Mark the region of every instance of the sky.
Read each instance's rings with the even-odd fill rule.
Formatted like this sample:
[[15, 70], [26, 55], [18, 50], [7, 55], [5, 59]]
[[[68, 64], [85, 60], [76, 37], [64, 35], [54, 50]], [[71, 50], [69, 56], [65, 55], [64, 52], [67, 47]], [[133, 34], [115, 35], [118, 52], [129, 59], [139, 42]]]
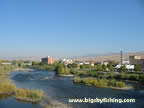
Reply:
[[5, 57], [28, 56], [47, 56], [47, 55], [60, 57], [69, 56], [77, 56], [93, 54], [103, 54], [107, 53], [120, 52], [121, 49], [125, 52], [136, 52], [143, 51], [144, 41], [144, 0], [0, 0], [0, 56]]

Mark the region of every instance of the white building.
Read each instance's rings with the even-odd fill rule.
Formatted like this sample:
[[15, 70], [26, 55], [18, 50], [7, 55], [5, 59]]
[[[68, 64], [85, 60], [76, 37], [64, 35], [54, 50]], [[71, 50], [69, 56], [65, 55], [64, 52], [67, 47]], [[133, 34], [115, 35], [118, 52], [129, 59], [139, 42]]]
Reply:
[[122, 61], [122, 64], [125, 65], [129, 65], [130, 63], [130, 61]]
[[106, 62], [102, 62], [101, 65], [106, 65], [106, 66], [110, 63], [108, 62], [104, 61]]
[[3, 65], [11, 65], [13, 63], [4, 62], [6, 63], [0, 63]]
[[84, 62], [84, 64], [89, 65], [91, 63], [87, 62]]
[[62, 59], [62, 63], [65, 65], [72, 64], [73, 62], [73, 60], [71, 59], [64, 59], [66, 58]]
[[32, 64], [32, 62], [28, 63], [24, 63], [24, 66], [31, 66]]
[[[128, 70], [134, 70], [135, 66], [133, 65], [125, 65]], [[118, 65], [114, 68], [116, 69], [120, 69], [121, 67], [121, 65]]]
[[79, 65], [81, 65], [85, 64], [81, 62], [79, 63], [77, 64]]

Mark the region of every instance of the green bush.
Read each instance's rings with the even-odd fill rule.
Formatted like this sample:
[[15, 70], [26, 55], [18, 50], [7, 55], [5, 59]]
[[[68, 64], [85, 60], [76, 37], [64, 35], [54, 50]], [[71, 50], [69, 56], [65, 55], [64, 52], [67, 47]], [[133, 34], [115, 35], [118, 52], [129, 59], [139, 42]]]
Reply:
[[33, 90], [19, 88], [16, 90], [16, 97], [15, 95], [16, 98], [25, 99], [39, 100], [42, 98], [43, 94], [43, 92], [39, 90], [36, 90], [32, 89]]
[[121, 88], [126, 86], [127, 85], [123, 82], [116, 82], [116, 85], [114, 86]]
[[108, 85], [114, 87], [116, 84], [116, 80], [112, 79], [111, 81], [110, 79]]
[[127, 85], [123, 82], [114, 80], [115, 79], [110, 80], [102, 79], [97, 79], [89, 77], [90, 78], [85, 78], [75, 77], [74, 80], [75, 83], [80, 83], [86, 85], [91, 85], [97, 87], [104, 87], [102, 88], [111, 87], [117, 87], [121, 88], [126, 86]]
[[137, 71], [141, 71], [141, 67], [138, 63], [137, 65], [136, 63], [135, 68], [134, 70]]
[[75, 83], [79, 83], [80, 82], [80, 78], [81, 77], [78, 76], [74, 77], [73, 83], [74, 82]]
[[0, 84], [0, 93], [4, 94], [2, 93], [6, 94], [10, 94], [14, 93], [16, 89], [16, 85], [11, 83], [12, 82], [6, 81], [1, 81]]
[[69, 71], [73, 74], [77, 74], [79, 72], [77, 70], [73, 69], [72, 69]]
[[139, 75], [139, 80], [144, 81], [144, 74], [140, 74], [142, 75]]
[[112, 72], [109, 74], [109, 78], [113, 79], [114, 78], [114, 74]]
[[131, 76], [130, 74], [129, 80], [139, 80], [139, 75], [133, 74]]
[[98, 72], [92, 72], [91, 71], [90, 76], [94, 77], [97, 77], [98, 76]]

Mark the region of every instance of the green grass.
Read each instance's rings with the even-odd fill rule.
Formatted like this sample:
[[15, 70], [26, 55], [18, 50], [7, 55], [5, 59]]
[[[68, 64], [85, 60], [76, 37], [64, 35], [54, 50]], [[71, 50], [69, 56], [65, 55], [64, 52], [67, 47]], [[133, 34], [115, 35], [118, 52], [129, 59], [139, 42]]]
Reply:
[[11, 65], [0, 65], [0, 94], [4, 94], [9, 95], [13, 94], [14, 95], [15, 93], [15, 97], [18, 98], [25, 100], [33, 100], [31, 101], [36, 100], [41, 100], [42, 96], [43, 96], [43, 92], [39, 90], [37, 90], [31, 89], [33, 90], [23, 89], [19, 88], [17, 89], [15, 84], [14, 84], [9, 80], [7, 76], [9, 73], [10, 72], [16, 68], [15, 66]]
[[14, 93], [16, 89], [16, 85], [11, 82], [7, 77], [7, 74], [14, 69], [14, 66], [12, 65], [0, 65], [0, 94], [13, 94]]
[[33, 90], [19, 88], [16, 90], [16, 97], [15, 95], [16, 98], [25, 99], [38, 100], [40, 100], [42, 98], [43, 94], [43, 92], [39, 90], [37, 90], [31, 89]]
[[73, 83], [78, 83], [86, 85], [98, 87], [105, 88], [115, 88], [113, 87], [118, 88], [122, 88], [126, 86], [126, 84], [124, 82], [115, 80], [114, 79], [110, 80], [104, 79], [96, 79], [91, 77], [87, 78], [85, 78], [75, 77], [73, 81], [75, 82]]
[[0, 93], [3, 94], [10, 94], [14, 93], [16, 89], [16, 85], [10, 82], [11, 81], [4, 80], [6, 81], [1, 81], [0, 84]]

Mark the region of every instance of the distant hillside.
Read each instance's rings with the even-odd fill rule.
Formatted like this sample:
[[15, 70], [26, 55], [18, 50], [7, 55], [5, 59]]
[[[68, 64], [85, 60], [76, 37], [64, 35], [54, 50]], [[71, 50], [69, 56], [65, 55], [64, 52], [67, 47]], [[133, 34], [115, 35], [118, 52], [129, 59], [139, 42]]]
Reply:
[[41, 57], [0, 57], [1, 60], [7, 60], [11, 61], [14, 60], [18, 60], [31, 61], [40, 61], [41, 59]]
[[[116, 53], [118, 54], [109, 54], [101, 56], [92, 56], [78, 57], [73, 58], [73, 60], [78, 61], [95, 61], [100, 62], [107, 61], [111, 60], [120, 61], [120, 53]], [[124, 53], [123, 56], [124, 60], [129, 60], [129, 56], [135, 55], [140, 56], [143, 58], [144, 58], [144, 52], [137, 52], [135, 53]]]
[[[93, 61], [100, 62], [107, 61], [111, 60], [120, 61], [120, 53], [114, 53], [112, 54], [108, 54], [96, 56], [94, 55], [84, 56], [74, 57], [70, 58], [73, 59], [75, 61]], [[28, 57], [0, 57], [0, 59], [7, 60], [22, 60], [27, 61], [25, 60], [32, 61], [41, 61], [41, 57], [30, 56]], [[140, 57], [144, 58], [144, 52], [138, 52], [134, 53], [124, 53], [123, 56], [124, 60], [128, 60], [129, 58], [129, 56], [133, 55], [142, 56]], [[63, 59], [58, 57], [57, 57], [53, 57], [57, 59], [55, 60]]]
[[[1, 60], [7, 60], [11, 61], [14, 60], [18, 60], [29, 61], [33, 61], [40, 62], [42, 57], [39, 57], [32, 56], [28, 57], [0, 57]], [[55, 57], [53, 58], [58, 59], [59, 59], [61, 58]]]

